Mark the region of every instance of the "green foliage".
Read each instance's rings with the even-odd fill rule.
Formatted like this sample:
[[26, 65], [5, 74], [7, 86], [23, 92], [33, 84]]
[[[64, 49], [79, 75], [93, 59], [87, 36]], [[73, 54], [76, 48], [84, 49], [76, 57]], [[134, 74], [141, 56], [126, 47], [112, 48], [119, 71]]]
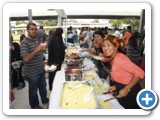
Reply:
[[14, 43], [15, 42], [20, 40], [20, 34], [12, 34], [13, 38]]
[[24, 24], [28, 24], [28, 22], [26, 21], [16, 21], [16, 25]]
[[133, 30], [134, 31], [138, 31], [140, 23], [140, 20], [139, 19], [129, 18], [125, 18], [123, 19], [122, 20], [123, 24], [127, 24], [131, 26], [132, 26]]
[[133, 20], [130, 25], [132, 26], [134, 31], [138, 31], [139, 29], [140, 21], [138, 20]]
[[[56, 26], [57, 24], [57, 20], [35, 20], [36, 23], [38, 23], [38, 25], [43, 26]], [[16, 25], [23, 24], [28, 24], [28, 21], [16, 21]]]
[[[112, 20], [109, 20], [109, 24], [110, 23], [112, 27], [118, 27], [118, 20], [114, 19], [110, 19]], [[119, 27], [121, 27], [123, 23], [121, 22], [123, 21], [119, 20]]]
[[37, 23], [41, 26], [56, 26], [57, 24], [57, 20], [36, 20]]
[[99, 23], [99, 20], [98, 19], [94, 19], [91, 23]]
[[76, 24], [77, 20], [73, 19], [72, 19], [67, 22], [75, 22]]
[[[126, 17], [126, 18], [119, 20], [119, 27], [120, 27], [124, 24], [126, 24], [132, 26], [133, 30], [134, 31], [138, 31], [140, 23], [139, 24], [140, 20], [138, 19], [130, 18]], [[112, 26], [113, 27], [118, 27], [118, 20], [116, 19], [113, 19], [109, 20], [109, 22]]]

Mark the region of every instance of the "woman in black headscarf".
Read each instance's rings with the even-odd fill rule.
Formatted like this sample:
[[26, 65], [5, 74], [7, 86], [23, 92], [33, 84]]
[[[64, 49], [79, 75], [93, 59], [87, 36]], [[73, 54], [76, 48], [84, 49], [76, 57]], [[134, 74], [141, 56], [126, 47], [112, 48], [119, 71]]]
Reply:
[[25, 85], [24, 80], [22, 76], [22, 65], [23, 65], [21, 56], [20, 55], [20, 47], [18, 43], [14, 42], [11, 44], [11, 82], [12, 88], [18, 87], [16, 88], [19, 89], [20, 89], [24, 87]]
[[63, 30], [62, 28], [57, 28], [55, 31], [55, 33], [52, 37], [49, 43], [48, 48], [48, 65], [56, 65], [57, 67], [57, 69], [53, 72], [49, 72], [49, 90], [52, 90], [52, 86], [55, 75], [57, 71], [61, 70], [61, 66], [64, 60], [65, 52], [65, 47], [64, 45], [62, 36]]

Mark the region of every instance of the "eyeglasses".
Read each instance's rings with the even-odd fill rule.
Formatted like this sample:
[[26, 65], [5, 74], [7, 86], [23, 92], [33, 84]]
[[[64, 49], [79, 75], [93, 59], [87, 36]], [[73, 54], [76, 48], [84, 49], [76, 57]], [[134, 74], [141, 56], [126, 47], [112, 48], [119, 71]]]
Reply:
[[33, 29], [35, 28], [29, 28], [29, 30], [33, 31], [37, 31], [37, 28]]

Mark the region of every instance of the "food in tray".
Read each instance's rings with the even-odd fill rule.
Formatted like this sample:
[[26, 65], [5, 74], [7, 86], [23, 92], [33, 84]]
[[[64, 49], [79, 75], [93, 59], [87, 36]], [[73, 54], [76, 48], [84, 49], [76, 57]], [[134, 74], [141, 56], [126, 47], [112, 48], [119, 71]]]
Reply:
[[100, 101], [100, 104], [103, 109], [110, 109], [111, 108], [111, 104], [108, 102]]
[[72, 53], [67, 56], [65, 57], [68, 59], [75, 59], [79, 58], [79, 55], [76, 53]]
[[81, 69], [81, 67], [77, 66], [68, 66], [67, 70], [68, 69]]
[[102, 83], [95, 83], [93, 84], [94, 90], [94, 92], [97, 94], [104, 94], [102, 93], [107, 92], [108, 88]]
[[66, 71], [66, 74], [72, 75], [73, 74], [81, 74], [81, 71], [74, 71], [68, 70], [70, 71]]
[[91, 79], [95, 78], [95, 74], [89, 73], [84, 76], [86, 77], [84, 78]]
[[101, 61], [105, 59], [104, 57], [98, 56], [93, 56], [93, 58], [97, 60], [101, 60]]
[[99, 83], [94, 83], [93, 86], [95, 88], [100, 88], [105, 87], [103, 83], [101, 83], [97, 82]]
[[93, 109], [97, 107], [96, 101], [94, 97], [93, 93], [91, 93], [89, 101], [85, 101], [84, 98], [86, 95], [86, 94], [90, 92], [91, 86], [88, 84], [84, 84], [83, 86], [76, 88], [78, 89], [71, 89], [76, 87], [74, 86], [77, 84], [71, 83], [66, 83], [68, 84], [64, 84], [62, 95], [61, 102], [61, 108], [66, 109]]
[[74, 47], [70, 47], [65, 50], [66, 54], [70, 56], [72, 54], [76, 54], [80, 53], [81, 50]]

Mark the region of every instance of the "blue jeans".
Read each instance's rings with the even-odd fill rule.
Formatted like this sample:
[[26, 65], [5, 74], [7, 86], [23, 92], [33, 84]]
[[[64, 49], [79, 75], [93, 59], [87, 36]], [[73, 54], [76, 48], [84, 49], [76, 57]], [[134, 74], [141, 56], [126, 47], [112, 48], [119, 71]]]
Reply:
[[39, 88], [39, 91], [42, 102], [42, 103], [46, 104], [44, 103], [48, 103], [49, 99], [47, 97], [46, 82], [45, 77], [45, 73], [44, 71], [40, 73], [31, 77], [27, 77], [27, 80], [29, 84], [29, 103], [32, 108], [38, 106], [39, 104], [38, 96], [37, 91]]

